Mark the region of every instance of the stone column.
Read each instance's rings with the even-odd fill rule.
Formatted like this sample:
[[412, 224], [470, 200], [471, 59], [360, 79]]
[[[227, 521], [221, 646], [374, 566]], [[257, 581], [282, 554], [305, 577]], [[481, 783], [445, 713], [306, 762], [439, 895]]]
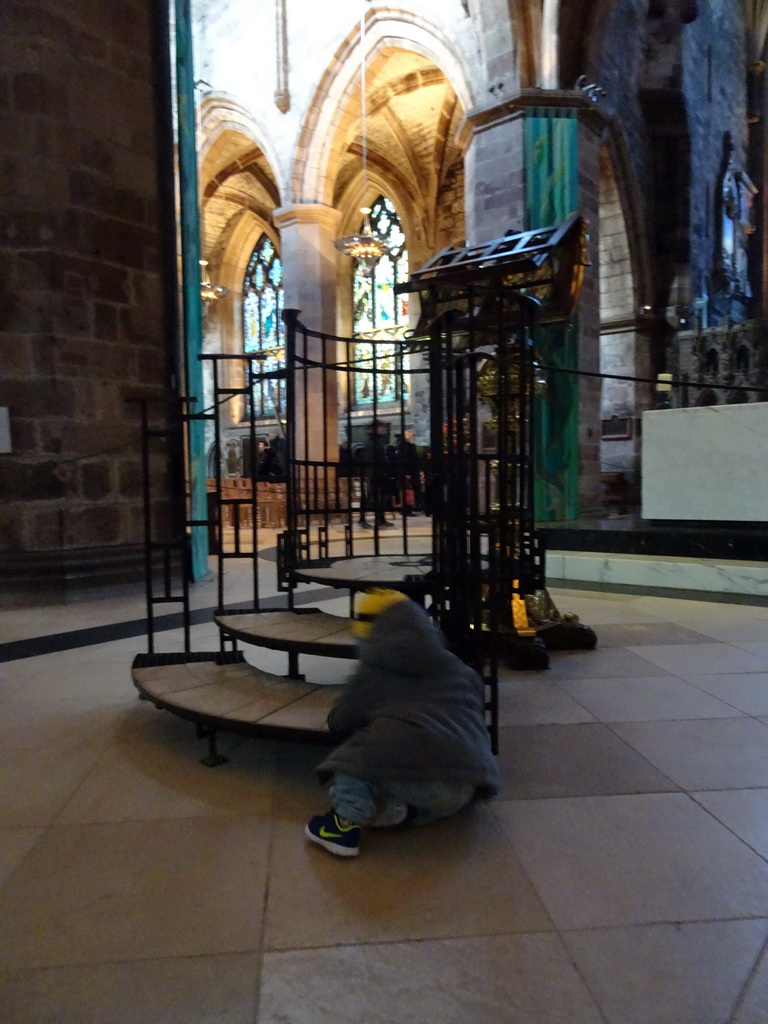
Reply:
[[332, 333], [336, 332], [336, 304], [335, 297], [336, 283], [337, 251], [334, 247], [341, 219], [340, 211], [322, 204], [299, 203], [274, 210], [273, 220], [281, 235], [281, 258], [284, 270], [283, 286], [285, 308], [299, 309], [301, 322], [313, 331]]
[[[336, 331], [337, 251], [334, 247], [342, 215], [337, 209], [320, 204], [301, 203], [275, 210], [273, 217], [275, 225], [281, 231], [281, 256], [284, 272], [283, 283], [285, 308], [298, 310], [299, 322], [313, 332], [334, 335]], [[315, 459], [338, 458], [338, 395], [335, 390], [336, 376], [326, 377], [319, 370], [306, 375], [307, 393], [299, 391], [296, 396], [297, 414], [302, 418], [305, 401], [311, 429], [306, 429], [304, 419], [290, 426], [296, 431], [297, 453]], [[318, 338], [309, 338], [306, 355], [325, 364], [336, 359], [336, 343]], [[323, 403], [323, 393], [330, 387], [333, 391]], [[305, 453], [304, 438], [308, 440], [308, 449]], [[324, 430], [317, 428], [324, 421]]]
[[497, 238], [507, 230], [520, 231], [524, 228], [525, 206], [523, 120], [523, 109], [508, 101], [502, 103], [474, 109], [467, 113], [467, 123], [470, 139], [465, 158], [465, 219], [468, 244], [472, 245]]
[[[468, 111], [466, 120], [470, 138], [466, 159], [466, 213], [468, 244], [493, 240], [508, 231], [516, 232], [549, 225], [531, 222], [526, 184], [526, 111], [540, 111], [542, 116], [557, 116], [558, 111], [577, 121], [577, 167], [569, 169], [575, 174], [573, 207], [587, 219], [590, 237], [589, 254], [593, 265], [587, 268], [578, 309], [579, 335], [579, 370], [595, 371], [599, 370], [599, 280], [598, 251], [600, 144], [605, 125], [602, 116], [581, 92], [535, 90], [523, 90], [517, 97]], [[584, 377], [579, 384], [579, 429], [578, 452], [573, 453], [572, 463], [578, 461], [580, 502], [582, 509], [595, 507], [599, 499], [600, 384], [598, 379]]]

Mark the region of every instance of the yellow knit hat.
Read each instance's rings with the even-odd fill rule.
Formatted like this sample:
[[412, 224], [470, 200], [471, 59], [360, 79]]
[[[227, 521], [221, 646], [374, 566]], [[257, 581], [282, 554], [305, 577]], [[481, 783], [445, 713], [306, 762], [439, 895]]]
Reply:
[[359, 593], [355, 596], [353, 618], [350, 628], [351, 633], [360, 640], [368, 637], [377, 616], [389, 606], [399, 602], [409, 600], [408, 596], [394, 589], [375, 588], [370, 590]]

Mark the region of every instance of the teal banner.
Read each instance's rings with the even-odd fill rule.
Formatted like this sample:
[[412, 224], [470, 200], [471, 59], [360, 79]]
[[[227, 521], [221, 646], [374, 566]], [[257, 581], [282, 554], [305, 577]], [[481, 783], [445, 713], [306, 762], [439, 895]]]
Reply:
[[[535, 519], [544, 522], [559, 521], [577, 518], [579, 514], [579, 404], [578, 377], [567, 373], [549, 372], [545, 390], [535, 401], [534, 417]], [[526, 111], [524, 134], [525, 160], [526, 231], [559, 224], [578, 208], [578, 123], [574, 111], [546, 108]], [[534, 342], [536, 362], [555, 368], [578, 369], [578, 321], [569, 324], [537, 327]]]
[[[175, 0], [175, 20], [177, 115], [181, 253], [181, 297], [183, 313], [184, 362], [185, 378], [183, 384], [186, 396], [197, 400], [188, 409], [192, 412], [202, 412], [204, 403], [202, 365], [198, 357], [202, 351], [202, 305], [200, 293], [200, 225], [197, 164], [195, 85], [191, 14], [191, 0]], [[188, 424], [187, 439], [187, 476], [190, 503], [189, 518], [198, 521], [207, 519], [205, 439], [205, 421], [193, 421]], [[191, 532], [192, 578], [197, 581], [209, 572], [208, 532], [205, 526], [193, 526]]]

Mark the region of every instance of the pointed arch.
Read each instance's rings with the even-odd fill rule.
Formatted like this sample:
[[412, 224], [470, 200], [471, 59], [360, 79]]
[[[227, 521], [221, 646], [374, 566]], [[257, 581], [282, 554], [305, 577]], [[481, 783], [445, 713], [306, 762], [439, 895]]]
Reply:
[[637, 309], [629, 239], [624, 212], [613, 163], [607, 147], [603, 146], [600, 152], [599, 221], [600, 313], [601, 322], [633, 320]]
[[[277, 244], [277, 238], [272, 223], [273, 211], [281, 205], [281, 187], [277, 157], [271, 142], [256, 120], [240, 105], [224, 94], [208, 93], [201, 104], [201, 169], [200, 180], [204, 247], [218, 282], [231, 290], [234, 320], [238, 320], [244, 268], [259, 236], [266, 231]], [[228, 337], [227, 350], [236, 344], [236, 337]]]
[[[387, 243], [387, 253], [372, 270], [368, 271], [357, 265], [353, 271], [353, 333], [363, 338], [382, 329], [397, 327], [408, 323], [408, 296], [395, 294], [395, 286], [408, 278], [408, 249], [396, 207], [386, 195], [380, 194], [372, 203], [370, 221], [373, 233]], [[371, 374], [374, 361], [374, 350], [370, 342], [362, 340], [354, 346], [354, 360], [359, 369], [353, 376], [353, 402], [356, 407], [398, 401], [409, 397], [408, 378], [395, 373]], [[379, 341], [376, 347], [376, 362], [381, 370], [394, 371], [398, 364], [397, 346]], [[408, 367], [408, 356], [404, 356], [404, 369]]]
[[[358, 114], [361, 58], [359, 25], [355, 25], [341, 44], [312, 97], [300, 135], [292, 177], [292, 201], [333, 204], [334, 166], [338, 164], [345, 131]], [[433, 24], [415, 13], [389, 8], [369, 10], [366, 16], [366, 64], [370, 65], [386, 49], [410, 51], [421, 56], [442, 71], [454, 90], [463, 109], [467, 110], [474, 104], [476, 89], [470, 81], [470, 71], [454, 44]]]
[[[282, 369], [285, 363], [284, 347], [282, 262], [276, 246], [267, 233], [263, 232], [257, 242], [248, 261], [242, 284], [242, 338], [244, 352], [256, 354], [262, 372], [274, 372]], [[253, 414], [259, 418], [276, 417], [285, 405], [285, 381], [257, 380], [253, 388]]]
[[202, 180], [211, 180], [222, 171], [221, 161], [234, 158], [231, 153], [227, 159], [221, 155], [227, 149], [225, 140], [228, 133], [242, 138], [244, 149], [250, 143], [250, 148], [257, 147], [269, 168], [277, 194], [277, 206], [281, 205], [280, 197], [285, 195], [285, 184], [279, 159], [268, 132], [249, 111], [226, 94], [211, 92], [204, 97], [201, 106], [201, 138], [198, 143], [202, 158]]
[[407, 323], [408, 295], [395, 295], [394, 286], [408, 279], [408, 251], [398, 212], [394, 203], [383, 193], [373, 201], [370, 219], [373, 235], [385, 241], [388, 251], [369, 273], [359, 266], [354, 269], [354, 284], [355, 306], [353, 322], [353, 331], [358, 333]]

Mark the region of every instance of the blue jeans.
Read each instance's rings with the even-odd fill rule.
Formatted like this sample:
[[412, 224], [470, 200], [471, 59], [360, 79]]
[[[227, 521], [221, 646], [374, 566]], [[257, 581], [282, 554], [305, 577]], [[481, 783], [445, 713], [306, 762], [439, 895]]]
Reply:
[[416, 825], [427, 824], [440, 818], [452, 815], [472, 801], [476, 788], [473, 784], [440, 782], [401, 782], [391, 781], [380, 783], [367, 781], [342, 773], [336, 773], [331, 783], [329, 793], [332, 805], [336, 813], [360, 826], [381, 827], [392, 826], [402, 823], [411, 807], [410, 823]]

